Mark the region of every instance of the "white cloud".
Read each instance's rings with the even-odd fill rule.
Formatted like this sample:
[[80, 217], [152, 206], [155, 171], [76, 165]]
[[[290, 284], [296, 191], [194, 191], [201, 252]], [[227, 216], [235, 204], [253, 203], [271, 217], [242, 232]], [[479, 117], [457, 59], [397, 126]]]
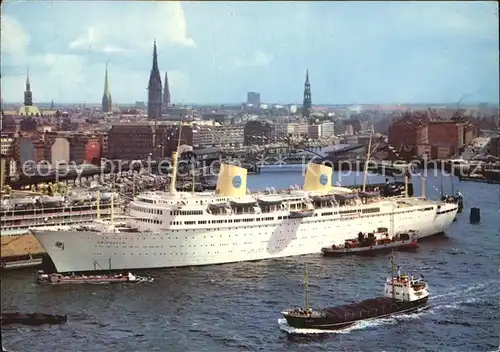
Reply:
[[243, 59], [241, 58], [237, 58], [235, 62], [235, 65], [239, 67], [256, 67], [263, 66], [267, 65], [272, 61], [273, 57], [272, 55], [269, 55], [261, 51], [256, 51], [253, 55], [248, 58]]
[[20, 22], [14, 18], [8, 15], [2, 15], [1, 24], [1, 28], [0, 32], [1, 36], [1, 52], [2, 56], [6, 54], [11, 55], [17, 57], [24, 57], [25, 54], [30, 41], [30, 37], [28, 33], [24, 30]]
[[196, 45], [193, 39], [188, 36], [187, 31], [187, 23], [185, 17], [184, 11], [180, 2], [176, 1], [174, 2], [167, 2], [160, 4], [161, 10], [159, 13], [159, 21], [162, 33], [165, 30], [165, 39], [175, 44], [178, 44], [190, 47], [195, 47]]
[[91, 49], [93, 45], [95, 45], [99, 44], [99, 30], [94, 27], [87, 27], [85, 30], [83, 35], [74, 40], [70, 42], [69, 47], [71, 49]]
[[129, 50], [117, 46], [109, 45], [105, 45], [102, 50], [103, 52], [107, 54], [122, 53], [129, 53]]
[[[109, 11], [109, 16], [103, 16], [101, 21], [95, 22], [89, 26], [75, 39], [69, 44], [69, 48], [75, 50], [89, 50], [107, 53], [126, 53], [136, 49], [151, 47], [152, 40], [156, 39], [160, 45], [169, 44], [191, 47], [196, 47], [195, 41], [188, 35], [186, 19], [182, 6], [179, 2], [140, 3], [140, 7], [132, 8], [133, 4], [123, 8], [123, 12], [116, 14], [116, 8], [104, 8], [103, 11]], [[147, 18], [147, 21], [138, 22], [137, 18]]]
[[[49, 102], [53, 99], [84, 95], [88, 88], [86, 84], [86, 72], [85, 68], [87, 64], [85, 57], [77, 55], [72, 55], [47, 53], [30, 58], [30, 77], [35, 101]], [[22, 95], [24, 90], [25, 74], [19, 75], [2, 77], [2, 95], [5, 101], [19, 102], [22, 101]]]

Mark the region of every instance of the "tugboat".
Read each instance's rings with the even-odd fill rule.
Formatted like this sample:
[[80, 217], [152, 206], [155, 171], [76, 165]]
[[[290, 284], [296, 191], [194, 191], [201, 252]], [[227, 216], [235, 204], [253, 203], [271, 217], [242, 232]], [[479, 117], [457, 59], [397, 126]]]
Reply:
[[140, 276], [136, 276], [129, 272], [127, 275], [118, 274], [112, 275], [97, 275], [93, 276], [79, 275], [64, 275], [56, 273], [48, 274], [39, 269], [37, 281], [40, 284], [49, 284], [53, 285], [68, 284], [96, 284], [119, 283], [131, 283], [152, 282], [154, 279], [148, 276], [144, 277]]
[[398, 266], [398, 272], [397, 276], [394, 275], [395, 269], [395, 261], [393, 256], [391, 256], [392, 274], [386, 281], [384, 291], [384, 296], [365, 300], [360, 302], [321, 309], [314, 309], [309, 306], [308, 295], [307, 272], [307, 265], [306, 268], [306, 303], [305, 308], [295, 308], [281, 312], [288, 325], [296, 329], [337, 330], [343, 329], [353, 325], [360, 321], [369, 320], [385, 317], [393, 315], [413, 312], [426, 306], [429, 297], [428, 284], [423, 279], [401, 274]]
[[393, 249], [410, 249], [418, 247], [418, 236], [417, 232], [412, 230], [402, 233], [398, 233], [392, 237], [390, 236], [387, 228], [378, 228], [375, 232], [366, 234], [360, 232], [356, 238], [346, 240], [344, 244], [339, 246], [333, 245], [330, 247], [323, 247], [321, 250], [324, 256], [337, 256], [374, 253], [372, 252]]

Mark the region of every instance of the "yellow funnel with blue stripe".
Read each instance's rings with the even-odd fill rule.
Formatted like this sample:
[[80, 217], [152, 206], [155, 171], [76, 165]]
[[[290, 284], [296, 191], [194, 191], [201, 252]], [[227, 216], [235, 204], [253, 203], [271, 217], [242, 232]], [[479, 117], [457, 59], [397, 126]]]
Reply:
[[216, 189], [216, 195], [224, 197], [242, 197], [246, 195], [247, 183], [247, 169], [240, 167], [232, 165], [225, 164], [221, 164]]
[[332, 178], [333, 170], [331, 167], [321, 164], [309, 163], [307, 167], [304, 183], [303, 189], [306, 191], [327, 191], [331, 190]]

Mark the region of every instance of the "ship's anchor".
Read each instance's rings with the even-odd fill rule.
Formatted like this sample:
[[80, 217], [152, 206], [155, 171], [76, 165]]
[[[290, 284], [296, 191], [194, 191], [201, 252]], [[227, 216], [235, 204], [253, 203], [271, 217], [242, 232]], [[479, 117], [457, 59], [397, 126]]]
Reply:
[[61, 248], [63, 251], [64, 249], [64, 243], [63, 243], [59, 241], [58, 241], [55, 243], [56, 247]]

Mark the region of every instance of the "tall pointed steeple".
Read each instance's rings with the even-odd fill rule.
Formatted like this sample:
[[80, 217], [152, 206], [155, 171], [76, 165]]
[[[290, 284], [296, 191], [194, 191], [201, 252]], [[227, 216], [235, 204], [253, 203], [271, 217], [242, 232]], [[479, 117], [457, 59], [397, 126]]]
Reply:
[[27, 67], [26, 86], [25, 85], [24, 100], [24, 106], [32, 106], [33, 104], [32, 97], [32, 93], [30, 87], [29, 68], [30, 67]]
[[166, 70], [165, 73], [164, 85], [163, 96], [163, 102], [164, 108], [167, 108], [171, 103], [171, 98], [169, 88], [168, 75]]
[[102, 100], [102, 112], [107, 113], [112, 112], [112, 100], [110, 91], [109, 87], [108, 72], [108, 66], [106, 62], [105, 75], [104, 90]]
[[311, 99], [311, 93], [309, 77], [308, 70], [306, 72], [306, 79], [304, 87], [304, 96], [302, 110], [302, 116], [309, 119], [311, 115], [311, 108], [312, 104]]
[[148, 89], [148, 119], [157, 119], [161, 117], [162, 107], [162, 84], [160, 74], [158, 67], [157, 50], [156, 41], [154, 41], [153, 56], [153, 62], [149, 80]]

